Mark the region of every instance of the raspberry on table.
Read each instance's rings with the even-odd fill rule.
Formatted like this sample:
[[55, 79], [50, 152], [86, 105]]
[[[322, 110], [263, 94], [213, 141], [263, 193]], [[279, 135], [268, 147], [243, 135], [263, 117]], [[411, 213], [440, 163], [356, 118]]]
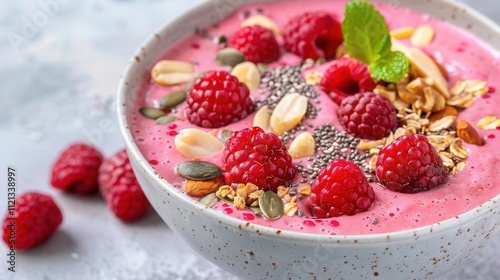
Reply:
[[396, 110], [390, 101], [386, 98], [372, 92], [364, 92], [355, 94], [344, 99], [341, 103], [338, 112], [340, 121], [346, 130], [348, 132], [359, 138], [373, 140], [378, 140], [387, 136], [398, 127], [398, 122]]
[[271, 30], [258, 25], [254, 25], [250, 26], [246, 26], [238, 30], [230, 39], [229, 45], [237, 49], [245, 56], [247, 60], [256, 63], [270, 63], [279, 59], [280, 55], [280, 48], [274, 34]]
[[102, 154], [94, 147], [84, 143], [74, 143], [65, 149], [56, 160], [52, 168], [51, 177], [51, 184], [56, 188], [75, 193], [82, 194], [88, 194], [96, 192], [98, 188], [97, 182], [98, 170], [102, 162]]
[[309, 58], [315, 60], [320, 58], [329, 59], [335, 58], [336, 51], [338, 47], [343, 41], [343, 37], [341, 24], [330, 15], [323, 12], [305, 12], [290, 19], [283, 29], [284, 46], [286, 50], [295, 54], [305, 59]]
[[99, 175], [98, 179], [99, 183], [100, 191], [109, 207], [117, 217], [124, 221], [130, 222], [138, 219], [143, 216], [149, 207], [149, 203], [138, 183], [131, 166], [126, 150], [123, 149], [111, 157], [104, 160], [99, 170]]
[[320, 82], [320, 86], [324, 91], [330, 95], [334, 102], [340, 105], [341, 101], [346, 97], [361, 92], [366, 92], [375, 90], [376, 85], [371, 76], [368, 68], [366, 64], [358, 60], [347, 57], [343, 57], [332, 62], [325, 72]]
[[376, 163], [376, 175], [379, 183], [388, 189], [396, 192], [409, 193], [415, 193], [429, 190], [437, 187], [443, 184], [447, 178], [447, 173], [444, 167], [442, 160], [435, 149], [429, 142], [426, 136], [419, 134], [414, 135], [407, 135], [401, 136], [385, 147], [380, 150]]
[[368, 182], [361, 168], [351, 161], [342, 159], [336, 159], [331, 162], [319, 172], [317, 179], [313, 182], [309, 199], [311, 207], [312, 215], [317, 218], [337, 217], [343, 215], [352, 215], [367, 211], [372, 205], [375, 199], [375, 194], [373, 188]]
[[[3, 239], [8, 246], [14, 246], [18, 249], [28, 249], [36, 246], [47, 240], [56, 230], [62, 222], [62, 213], [51, 197], [48, 195], [36, 192], [27, 192], [18, 197], [15, 201], [14, 216], [9, 211], [4, 220], [3, 225]], [[13, 222], [16, 228], [11, 228]]]
[[206, 73], [203, 77], [197, 79], [188, 93], [186, 100], [187, 107], [186, 110], [186, 117], [192, 123], [201, 127], [212, 128], [218, 128], [243, 119], [253, 111], [253, 104], [248, 87], [234, 76], [227, 72], [223, 71], [211, 71]]
[[261, 189], [276, 191], [279, 186], [287, 186], [294, 178], [296, 173], [296, 169], [292, 162], [292, 159], [286, 148], [278, 137], [272, 133], [266, 133], [259, 127], [251, 127], [236, 132], [227, 140], [223, 152], [224, 176], [226, 184], [238, 183], [253, 183]]

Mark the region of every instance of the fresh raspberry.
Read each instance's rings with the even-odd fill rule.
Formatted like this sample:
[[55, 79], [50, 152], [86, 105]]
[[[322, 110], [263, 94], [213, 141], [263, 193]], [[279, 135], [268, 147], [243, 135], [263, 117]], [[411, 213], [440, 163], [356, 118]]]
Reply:
[[249, 89], [245, 84], [240, 82], [236, 77], [224, 71], [211, 71], [206, 73], [203, 77], [197, 79], [193, 85], [187, 96], [186, 103], [187, 103], [186, 116], [190, 122], [201, 127], [214, 128], [221, 127], [244, 118], [253, 111], [253, 102], [250, 97]]
[[256, 63], [270, 63], [279, 59], [280, 55], [280, 51], [278, 43], [272, 31], [259, 25], [253, 25], [244, 27], [238, 30], [231, 38], [229, 45], [239, 50], [245, 56], [247, 60]]
[[51, 197], [47, 195], [35, 192], [27, 192], [18, 197], [15, 201], [15, 210], [8, 210], [8, 211], [3, 223], [3, 239], [8, 246], [15, 246], [16, 249], [28, 249], [36, 246], [47, 240], [56, 230], [62, 222], [62, 213]]
[[292, 163], [292, 159], [286, 148], [278, 137], [272, 133], [265, 133], [260, 127], [251, 127], [236, 132], [227, 141], [223, 153], [224, 173], [224, 177], [227, 184], [238, 183], [252, 183], [258, 186], [260, 189], [276, 191], [279, 186], [286, 186], [295, 178], [296, 170]]
[[416, 193], [438, 187], [446, 181], [447, 174], [442, 161], [435, 149], [424, 135], [417, 134], [415, 135], [405, 135], [398, 138], [388, 145], [380, 150], [376, 163], [376, 175], [380, 184], [393, 191], [405, 193]]
[[373, 91], [376, 85], [371, 76], [368, 67], [362, 61], [347, 57], [343, 57], [332, 62], [328, 69], [324, 73], [320, 83], [321, 88], [338, 104], [347, 96], [361, 92]]
[[375, 198], [374, 190], [369, 184], [362, 170], [354, 163], [350, 161], [342, 159], [336, 159], [331, 162], [319, 172], [317, 179], [313, 182], [309, 199], [313, 216], [317, 218], [336, 217], [343, 215], [352, 215], [366, 211], [371, 207]]
[[97, 191], [98, 185], [97, 186], [98, 169], [102, 162], [102, 156], [100, 152], [90, 145], [83, 143], [74, 143], [65, 149], [56, 160], [52, 168], [51, 181], [52, 186], [59, 189], [80, 194], [89, 194]]
[[370, 92], [366, 92], [353, 95], [346, 98], [342, 101], [338, 112], [341, 124], [343, 125], [348, 132], [359, 138], [365, 139], [376, 140], [381, 139], [387, 136], [398, 127], [398, 121], [395, 108], [388, 99], [380, 95]]
[[305, 59], [310, 58], [316, 60], [320, 58], [333, 59], [336, 53], [337, 47], [343, 42], [343, 38], [341, 24], [330, 15], [322, 12], [305, 12], [290, 19], [283, 29], [284, 46], [286, 50], [295, 54]]
[[108, 205], [115, 215], [122, 220], [127, 222], [139, 219], [148, 210], [149, 203], [138, 183], [132, 169], [126, 150], [122, 150], [110, 157], [104, 160], [99, 170], [99, 175], [98, 179], [101, 193], [105, 199]]

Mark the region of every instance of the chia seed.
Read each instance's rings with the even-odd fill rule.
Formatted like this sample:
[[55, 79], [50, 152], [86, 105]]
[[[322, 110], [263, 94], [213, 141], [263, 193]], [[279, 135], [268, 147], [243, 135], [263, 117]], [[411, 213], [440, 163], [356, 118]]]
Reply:
[[[295, 138], [298, 133], [305, 131], [314, 127], [308, 119], [315, 119], [321, 109], [314, 107], [320, 104], [319, 98], [319, 93], [315, 91], [314, 86], [307, 84], [302, 77], [303, 71], [315, 65], [315, 61], [308, 59], [296, 65], [276, 67], [268, 69], [262, 73], [261, 84], [260, 86], [262, 94], [267, 94], [267, 96], [255, 102], [257, 108], [267, 105], [271, 112], [286, 94], [295, 93], [305, 96], [309, 100], [306, 113], [301, 123], [297, 126], [279, 137], [284, 145]], [[312, 183], [318, 175], [320, 170], [333, 160], [339, 158], [349, 160], [358, 165], [363, 171], [370, 182], [373, 177], [373, 172], [367, 159], [371, 158], [370, 153], [365, 153], [357, 149], [360, 139], [349, 136], [346, 132], [339, 131], [330, 124], [327, 124], [314, 128], [312, 135], [316, 143], [317, 152], [311, 157], [296, 162], [297, 172], [301, 175], [300, 183]]]
[[[309, 98], [309, 100], [314, 100], [318, 98], [319, 93], [315, 91], [313, 86], [306, 84], [302, 77], [302, 71], [315, 65], [313, 60], [305, 60], [304, 62], [291, 66], [285, 66], [268, 69], [262, 75], [261, 85], [264, 89], [263, 93], [268, 93], [268, 95], [265, 99], [256, 101], [257, 108], [267, 105], [270, 110], [274, 109], [279, 102], [286, 94], [293, 93], [298, 93]], [[306, 118], [314, 119], [317, 115], [318, 109], [309, 102], [305, 117]]]
[[336, 129], [330, 124], [325, 124], [314, 129], [314, 131], [312, 135], [316, 142], [317, 152], [313, 157], [313, 161], [304, 167], [302, 161], [299, 161], [296, 166], [299, 173], [302, 177], [301, 183], [310, 180], [314, 180], [317, 176], [320, 170], [333, 160], [339, 158], [352, 161], [360, 167], [370, 181], [373, 176], [371, 168], [369, 166], [368, 160], [371, 156], [370, 154], [361, 152], [357, 148], [360, 139], [349, 136], [346, 132], [343, 132]]
[[302, 217], [303, 215], [303, 210], [299, 209], [298, 211], [297, 209], [297, 215], [298, 217]]

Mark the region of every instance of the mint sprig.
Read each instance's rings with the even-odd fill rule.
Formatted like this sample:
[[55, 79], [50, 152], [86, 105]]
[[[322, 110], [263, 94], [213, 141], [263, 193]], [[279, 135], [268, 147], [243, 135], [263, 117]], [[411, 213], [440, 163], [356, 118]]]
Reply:
[[406, 57], [402, 52], [396, 51], [391, 51], [391, 39], [388, 27], [382, 15], [377, 11], [373, 5], [363, 0], [355, 0], [347, 4], [345, 10], [345, 17], [342, 23], [342, 28], [344, 39], [344, 43], [347, 54], [352, 57], [365, 62], [369, 67], [372, 78], [377, 81], [382, 80], [396, 83], [400, 81], [409, 70], [409, 63]]

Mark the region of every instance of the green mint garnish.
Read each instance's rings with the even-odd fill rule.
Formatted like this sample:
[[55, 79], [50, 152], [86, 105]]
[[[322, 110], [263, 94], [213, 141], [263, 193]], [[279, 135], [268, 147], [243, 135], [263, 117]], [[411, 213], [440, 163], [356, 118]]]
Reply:
[[391, 39], [388, 27], [382, 15], [377, 11], [373, 5], [363, 0], [355, 0], [347, 4], [345, 10], [345, 17], [342, 23], [342, 28], [346, 52], [350, 56], [366, 63], [369, 67], [372, 78], [377, 81], [382, 80], [396, 83], [400, 81], [409, 70], [409, 64], [407, 58], [402, 52], [396, 51], [391, 51]]

